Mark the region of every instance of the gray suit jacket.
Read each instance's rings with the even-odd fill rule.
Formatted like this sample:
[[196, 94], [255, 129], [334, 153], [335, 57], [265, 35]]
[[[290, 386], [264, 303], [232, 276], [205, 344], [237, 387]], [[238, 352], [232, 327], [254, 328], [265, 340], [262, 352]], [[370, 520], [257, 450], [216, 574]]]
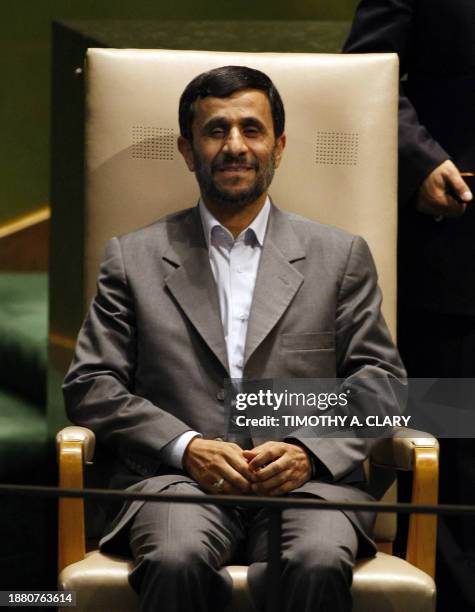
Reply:
[[[188, 476], [160, 463], [160, 449], [185, 431], [193, 428], [209, 438], [223, 437], [225, 426], [223, 382], [229, 375], [218, 297], [197, 207], [168, 216], [150, 226], [109, 241], [98, 278], [98, 291], [79, 334], [75, 357], [63, 386], [68, 416], [75, 423], [94, 429], [100, 444], [110, 447], [117, 457], [113, 486], [132, 486], [135, 490], [160, 491], [173, 482], [190, 480]], [[404, 370], [380, 312], [380, 294], [374, 265], [365, 240], [272, 207], [254, 293], [246, 341], [244, 375], [248, 379], [332, 377], [345, 378], [347, 385], [368, 384], [380, 402], [394, 402], [389, 383], [404, 376]], [[318, 459], [321, 469], [319, 476], [296, 491], [334, 500], [371, 500], [364, 490], [362, 464], [371, 449], [371, 439], [308, 438], [296, 431], [294, 436]], [[368, 513], [347, 514], [368, 544], [374, 517]], [[139, 502], [123, 508], [106, 540], [111, 540], [140, 506]]]

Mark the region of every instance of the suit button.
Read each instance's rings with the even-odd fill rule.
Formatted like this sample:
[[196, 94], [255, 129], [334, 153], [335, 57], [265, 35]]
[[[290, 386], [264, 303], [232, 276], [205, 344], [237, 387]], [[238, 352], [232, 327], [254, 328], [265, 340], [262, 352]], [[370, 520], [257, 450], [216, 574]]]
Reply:
[[220, 401], [224, 401], [225, 394], [224, 389], [219, 389], [216, 395], [216, 398]]

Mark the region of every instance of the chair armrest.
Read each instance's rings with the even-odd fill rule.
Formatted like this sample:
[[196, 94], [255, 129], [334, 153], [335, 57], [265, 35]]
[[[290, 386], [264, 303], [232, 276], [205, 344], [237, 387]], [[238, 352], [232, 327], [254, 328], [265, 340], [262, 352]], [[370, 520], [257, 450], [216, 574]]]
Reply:
[[430, 434], [407, 428], [396, 428], [391, 438], [381, 438], [375, 445], [371, 453], [371, 461], [373, 465], [395, 469], [409, 471], [413, 471], [414, 467], [415, 453], [415, 449], [433, 449], [438, 453], [439, 445], [437, 439]]
[[[91, 462], [93, 457], [95, 445], [95, 436], [93, 432], [83, 427], [70, 426], [63, 429], [56, 436], [58, 462], [59, 466], [59, 488], [82, 488], [84, 483], [84, 474], [83, 467], [85, 462]], [[85, 539], [84, 500], [76, 498], [60, 498], [58, 506], [58, 561], [59, 571], [74, 562], [84, 559], [86, 550]]]
[[67, 442], [78, 442], [82, 444], [84, 462], [88, 463], [92, 462], [95, 449], [95, 433], [86, 428], [78, 426], [67, 426], [56, 434], [56, 441], [58, 452], [61, 444]]
[[[394, 431], [393, 437], [379, 440], [371, 454], [371, 462], [376, 466], [413, 472], [413, 478], [411, 504], [436, 504], [438, 499], [439, 445], [437, 439], [430, 434], [409, 429], [400, 428]], [[411, 514], [410, 518], [406, 554], [406, 560], [434, 578], [435, 572], [437, 521], [436, 515]]]

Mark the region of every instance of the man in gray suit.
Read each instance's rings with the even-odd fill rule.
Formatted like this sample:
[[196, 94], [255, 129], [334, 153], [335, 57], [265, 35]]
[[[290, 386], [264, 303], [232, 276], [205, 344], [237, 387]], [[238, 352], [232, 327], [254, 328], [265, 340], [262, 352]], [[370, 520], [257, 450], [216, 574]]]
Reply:
[[[185, 88], [180, 101], [180, 152], [200, 185], [199, 205], [165, 218], [148, 227], [109, 241], [99, 274], [98, 291], [78, 338], [75, 358], [63, 385], [69, 419], [94, 430], [100, 443], [114, 450], [117, 466], [110, 485], [139, 491], [277, 495], [307, 495], [336, 500], [372, 500], [365, 489], [362, 465], [372, 441], [359, 438], [319, 438], [297, 430], [282, 440], [242, 440], [239, 445], [225, 437], [224, 379], [343, 378], [354, 397], [353, 410], [369, 395], [390, 411], [396, 403], [390, 384], [405, 374], [380, 312], [380, 297], [373, 260], [363, 239], [278, 210], [269, 199], [268, 190], [285, 148], [284, 109], [278, 92], [266, 74], [249, 68], [228, 66], [199, 75]], [[250, 565], [249, 582], [257, 606], [263, 606], [266, 559], [266, 511], [134, 502], [123, 507], [100, 545], [104, 551], [131, 552], [136, 564], [129, 581], [139, 593], [142, 609], [189, 612], [223, 608], [229, 595], [229, 575], [222, 567], [238, 557]], [[374, 554], [371, 532], [374, 517], [369, 513], [288, 511], [283, 512], [282, 564], [282, 611], [351, 610], [352, 566], [357, 555]]]

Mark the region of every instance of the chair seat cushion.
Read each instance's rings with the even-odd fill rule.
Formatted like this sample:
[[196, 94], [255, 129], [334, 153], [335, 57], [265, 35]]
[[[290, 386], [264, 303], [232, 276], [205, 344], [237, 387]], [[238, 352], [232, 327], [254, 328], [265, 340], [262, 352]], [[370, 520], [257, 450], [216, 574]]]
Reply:
[[[359, 560], [355, 567], [352, 591], [354, 603], [353, 612], [364, 612], [370, 610], [381, 612], [393, 612], [409, 610], [413, 612], [433, 612], [435, 608], [435, 584], [429, 576], [403, 560], [384, 553], [377, 553], [375, 558]], [[76, 612], [113, 610], [117, 612], [134, 611], [138, 609], [138, 599], [128, 583], [128, 575], [132, 568], [131, 560], [102, 554], [98, 551], [93, 551], [83, 560], [69, 566], [62, 571], [59, 578], [59, 588], [76, 591], [77, 599]], [[244, 566], [231, 566], [227, 567], [233, 579], [235, 594], [226, 612], [254, 612], [249, 596], [246, 577], [248, 568]]]
[[436, 602], [436, 588], [433, 579], [428, 575], [399, 557], [379, 552], [374, 558], [360, 559], [355, 566], [352, 589], [353, 601], [353, 612], [366, 612], [370, 610], [376, 610], [380, 612], [396, 612], [409, 610], [413, 612], [434, 612]]

